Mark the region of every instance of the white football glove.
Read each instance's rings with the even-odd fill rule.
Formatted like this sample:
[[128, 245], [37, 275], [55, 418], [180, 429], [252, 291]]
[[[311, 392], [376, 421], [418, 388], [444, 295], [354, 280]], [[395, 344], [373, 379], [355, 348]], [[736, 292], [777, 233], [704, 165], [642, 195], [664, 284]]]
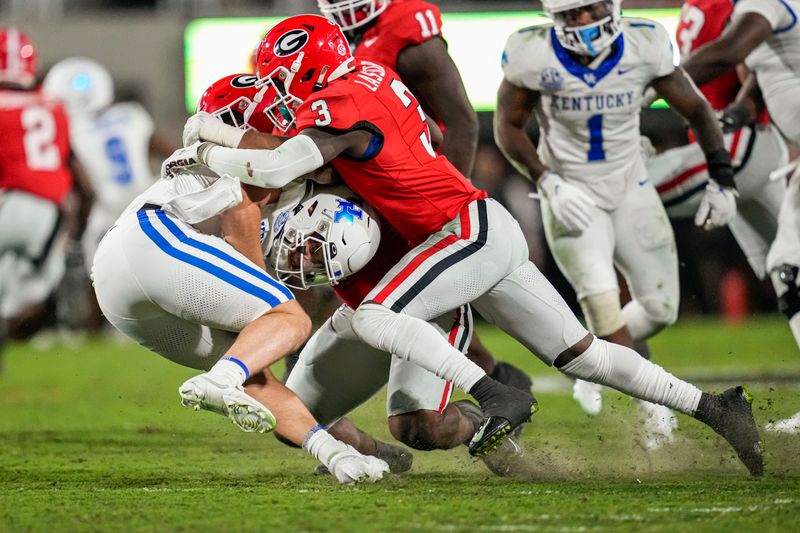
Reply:
[[161, 170], [161, 177], [168, 179], [174, 177], [177, 173], [190, 172], [200, 166], [205, 166], [202, 155], [215, 144], [206, 142], [204, 143], [196, 143], [187, 147], [178, 149], [162, 163]]
[[208, 112], [200, 111], [188, 119], [184, 127], [183, 134], [183, 146], [187, 147], [200, 141], [210, 141], [220, 145], [232, 148], [237, 148], [242, 137], [245, 133], [244, 129], [237, 128], [229, 125]]
[[556, 173], [548, 170], [539, 180], [538, 185], [539, 189], [548, 201], [553, 214], [558, 222], [572, 234], [581, 234], [589, 227], [592, 217], [592, 208], [597, 205], [592, 198], [575, 186], [567, 182]]
[[694, 222], [696, 226], [703, 227], [708, 230], [724, 226], [731, 222], [736, 215], [737, 210], [736, 205], [736, 198], [737, 194], [735, 189], [720, 186], [714, 180], [710, 180], [705, 190], [695, 217]]
[[340, 483], [345, 484], [350, 484], [362, 481], [376, 482], [382, 478], [383, 474], [389, 472], [389, 467], [386, 462], [376, 457], [362, 454], [347, 444], [345, 449], [337, 453], [330, 459], [326, 465], [331, 473], [335, 476]]

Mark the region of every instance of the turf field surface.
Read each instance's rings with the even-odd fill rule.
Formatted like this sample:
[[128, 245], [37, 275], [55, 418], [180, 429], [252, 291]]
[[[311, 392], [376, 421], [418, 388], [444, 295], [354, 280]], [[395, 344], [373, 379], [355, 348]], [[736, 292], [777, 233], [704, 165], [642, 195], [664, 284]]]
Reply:
[[[178, 405], [177, 386], [194, 372], [170, 363], [134, 345], [97, 338], [75, 346], [62, 344], [38, 350], [30, 344], [11, 344], [5, 353], [5, 371], [0, 380], [0, 531], [410, 531], [681, 531], [729, 531], [733, 528], [763, 531], [794, 531], [800, 518], [800, 437], [763, 434], [767, 455], [767, 477], [752, 481], [724, 443], [699, 423], [681, 415], [675, 444], [648, 454], [638, 445], [636, 405], [619, 393], [606, 389], [604, 411], [594, 419], [582, 413], [570, 396], [569, 384], [499, 332], [484, 326], [481, 337], [496, 355], [513, 361], [533, 375], [541, 410], [522, 438], [530, 464], [520, 479], [498, 479], [463, 450], [416, 453], [412, 471], [377, 484], [342, 488], [328, 477], [313, 477], [314, 462], [307, 454], [281, 446], [272, 436], [243, 434], [226, 420], [206, 412], [195, 413]], [[734, 329], [715, 322], [684, 322], [659, 335], [650, 345], [655, 359], [679, 376], [700, 380], [705, 388], [720, 390], [747, 376], [759, 425], [800, 411], [800, 356], [784, 323], [779, 318], [755, 320]], [[352, 420], [382, 439], [390, 439], [385, 425], [384, 399], [381, 395], [355, 412]]]

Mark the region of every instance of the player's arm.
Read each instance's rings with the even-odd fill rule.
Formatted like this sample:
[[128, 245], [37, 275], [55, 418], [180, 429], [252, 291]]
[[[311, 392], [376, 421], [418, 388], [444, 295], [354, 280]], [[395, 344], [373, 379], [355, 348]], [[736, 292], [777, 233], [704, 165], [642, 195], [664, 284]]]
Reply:
[[261, 221], [261, 213], [258, 201], [263, 197], [264, 190], [248, 185], [242, 185], [242, 202], [220, 214], [222, 229], [224, 240], [262, 269], [266, 269], [260, 241]]
[[[339, 133], [333, 133], [314, 128], [307, 128], [296, 136], [286, 140], [275, 149], [235, 149], [214, 145], [201, 145], [197, 148], [196, 161], [208, 166], [217, 172], [237, 177], [244, 183], [264, 188], [280, 188], [298, 178], [316, 170], [342, 153], [355, 157], [361, 157], [368, 152], [374, 135], [364, 130], [356, 130]], [[185, 166], [187, 159], [186, 155], [177, 154], [173, 157], [176, 163], [175, 167]], [[167, 173], [170, 168], [169, 161], [166, 167]]]
[[534, 183], [548, 170], [542, 163], [537, 155], [536, 148], [525, 129], [533, 110], [541, 98], [539, 92], [516, 86], [504, 78], [498, 90], [497, 103], [493, 124], [495, 140], [499, 148], [505, 156], [518, 172]]
[[397, 55], [397, 71], [403, 81], [430, 112], [445, 125], [444, 139], [440, 151], [464, 176], [470, 176], [477, 147], [479, 127], [477, 116], [468, 99], [461, 77], [455, 64], [449, 54], [444, 40], [440, 38], [433, 38], [416, 45], [407, 47]]
[[702, 46], [681, 65], [697, 85], [702, 85], [716, 78], [734, 68], [746, 58], [752, 51], [772, 34], [772, 28], [769, 21], [762, 15], [755, 13], [747, 13], [735, 18], [732, 24], [723, 35], [713, 41]]
[[710, 180], [706, 189], [695, 217], [695, 224], [709, 229], [725, 225], [735, 217], [736, 211], [734, 173], [728, 151], [724, 147], [722, 132], [711, 107], [681, 68], [676, 68], [668, 75], [655, 79], [651, 84], [677, 112], [687, 119], [694, 130], [699, 144], [704, 151]]
[[734, 101], [725, 108], [719, 119], [724, 133], [732, 132], [754, 122], [766, 106], [755, 76], [749, 69], [740, 64], [737, 68], [742, 84], [738, 93]]
[[[729, 167], [729, 157], [725, 149], [721, 130], [712, 108], [680, 68], [676, 68], [671, 74], [656, 79], [651, 84], [662, 97], [669, 103], [671, 107], [687, 120], [695, 132], [698, 142], [709, 161], [709, 170], [711, 173], [711, 161], [716, 158], [723, 159], [727, 158]], [[721, 185], [733, 187], [733, 174], [731, 170], [730, 175], [723, 174], [719, 176], [712, 175]]]

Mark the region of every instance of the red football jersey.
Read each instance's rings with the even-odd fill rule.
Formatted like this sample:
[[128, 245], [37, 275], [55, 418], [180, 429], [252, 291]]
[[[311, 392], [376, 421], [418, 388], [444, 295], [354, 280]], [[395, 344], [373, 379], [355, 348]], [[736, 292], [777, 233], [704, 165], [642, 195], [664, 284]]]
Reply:
[[363, 158], [358, 160], [341, 155], [331, 162], [353, 192], [362, 198], [413, 244], [418, 244], [454, 218], [464, 206], [475, 200], [487, 197], [487, 193], [474, 187], [445, 157], [437, 155], [434, 151], [424, 113], [416, 100], [395, 72], [385, 66], [365, 60], [356, 60], [355, 70], [308, 98], [297, 111], [297, 131], [313, 127], [344, 132], [355, 128], [373, 132], [375, 141]]
[[398, 54], [406, 47], [416, 45], [441, 35], [441, 15], [437, 6], [421, 0], [393, 0], [388, 6], [385, 11], [378, 16], [376, 23], [365, 32], [353, 52], [356, 57], [366, 59], [389, 66], [392, 70], [396, 70], [396, 62]]
[[47, 100], [39, 92], [0, 90], [0, 189], [15, 189], [23, 191], [61, 204], [71, 189], [73, 178], [67, 164], [70, 150], [67, 114], [62, 105]]
[[[729, 0], [685, 0], [681, 12], [681, 18], [677, 28], [676, 37], [682, 56], [686, 57], [702, 45], [714, 40], [721, 35], [733, 11], [733, 3]], [[731, 71], [703, 85], [699, 88], [714, 109], [718, 111], [723, 109], [734, 100], [741, 86], [736, 71]]]

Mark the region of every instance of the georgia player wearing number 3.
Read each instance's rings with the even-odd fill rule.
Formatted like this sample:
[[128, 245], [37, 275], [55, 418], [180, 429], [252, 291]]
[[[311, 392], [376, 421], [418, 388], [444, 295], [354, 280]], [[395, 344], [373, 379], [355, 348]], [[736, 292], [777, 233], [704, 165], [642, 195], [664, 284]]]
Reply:
[[[0, 28], [0, 345], [16, 319], [31, 315], [56, 287], [64, 272], [64, 227], [61, 206], [73, 187], [73, 176], [82, 177], [82, 172], [74, 172], [76, 163], [71, 156], [67, 116], [63, 106], [47, 99], [35, 88], [36, 64], [36, 51], [32, 42], [16, 28]], [[85, 193], [89, 188], [77, 180], [75, 189]], [[82, 206], [88, 194], [78, 194]]]

